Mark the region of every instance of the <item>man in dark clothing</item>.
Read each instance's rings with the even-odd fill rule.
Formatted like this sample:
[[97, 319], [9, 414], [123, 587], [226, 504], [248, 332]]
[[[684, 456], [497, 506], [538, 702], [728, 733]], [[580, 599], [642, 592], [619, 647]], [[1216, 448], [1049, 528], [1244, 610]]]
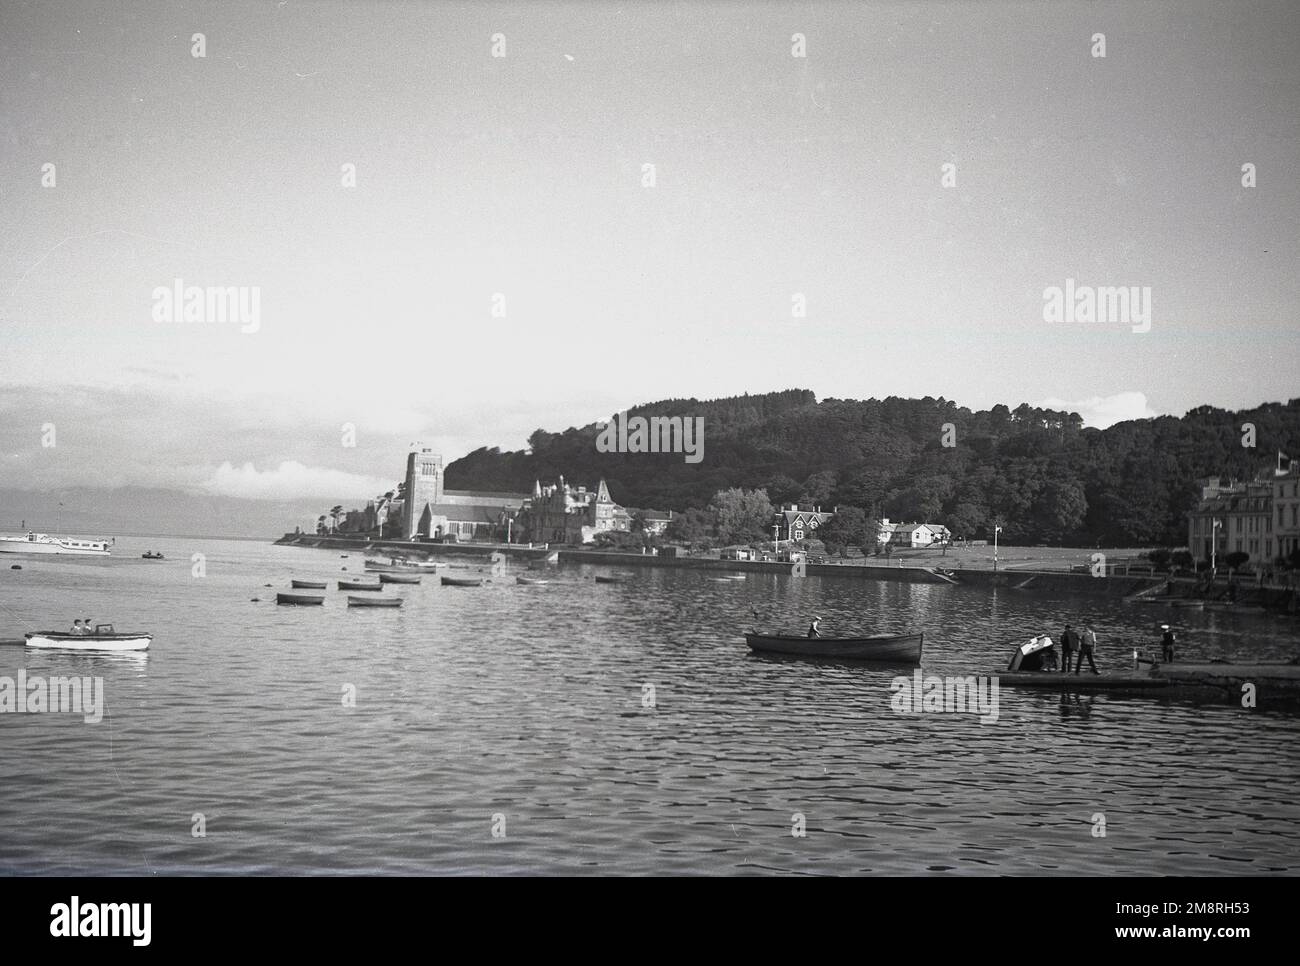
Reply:
[[819, 626], [820, 619], [818, 616], [814, 616], [809, 626], [807, 634], [807, 638], [817, 638], [821, 637]]
[[1062, 668], [1066, 672], [1070, 671], [1072, 655], [1079, 647], [1079, 635], [1073, 630], [1071, 625], [1067, 623], [1064, 630], [1061, 641], [1063, 658]]
[[1086, 656], [1093, 674], [1099, 674], [1096, 668], [1094, 660], [1094, 653], [1097, 641], [1096, 635], [1090, 624], [1086, 624], [1081, 639], [1079, 656], [1077, 660], [1075, 672], [1076, 676], [1080, 673], [1083, 660]]
[[1163, 632], [1161, 645], [1162, 649], [1162, 658], [1165, 664], [1174, 662], [1174, 649], [1176, 641], [1176, 637], [1169, 625], [1162, 625]]

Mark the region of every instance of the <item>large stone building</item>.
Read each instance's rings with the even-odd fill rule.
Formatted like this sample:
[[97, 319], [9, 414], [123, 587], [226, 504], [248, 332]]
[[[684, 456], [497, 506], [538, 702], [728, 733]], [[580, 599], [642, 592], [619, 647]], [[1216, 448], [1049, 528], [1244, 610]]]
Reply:
[[443, 486], [443, 458], [425, 446], [408, 453], [401, 512], [401, 538], [439, 540], [505, 539], [511, 529], [510, 525], [528, 497], [525, 493], [449, 490]]
[[[367, 534], [398, 540], [485, 540], [572, 544], [589, 543], [601, 532], [630, 532], [633, 512], [639, 513], [647, 532], [661, 535], [674, 514], [651, 510], [630, 511], [614, 502], [603, 478], [595, 489], [569, 486], [562, 476], [558, 483], [544, 486], [537, 480], [532, 494], [445, 489], [442, 457], [427, 447], [417, 446], [407, 456], [404, 481], [393, 491], [368, 502], [364, 510], [353, 510], [343, 515], [338, 531], [346, 533]], [[332, 529], [326, 517], [325, 531]]]
[[520, 524], [528, 540], [533, 542], [570, 544], [591, 542], [598, 533], [620, 531], [625, 532], [630, 529], [630, 513], [613, 501], [605, 481], [600, 480], [596, 489], [569, 486], [561, 476], [558, 483], [544, 486], [536, 480], [533, 494], [525, 503], [520, 515]]
[[1247, 553], [1253, 563], [1271, 563], [1280, 557], [1286, 557], [1300, 545], [1300, 461], [1290, 460], [1284, 469], [1280, 458], [1278, 467], [1271, 473], [1247, 482], [1230, 481], [1225, 485], [1218, 476], [1201, 479], [1201, 500], [1188, 515], [1188, 547], [1197, 564], [1207, 564], [1213, 559], [1222, 567], [1221, 557], [1234, 552]]
[[1286, 472], [1276, 472], [1272, 481], [1272, 498], [1274, 518], [1274, 532], [1277, 542], [1277, 557], [1285, 558], [1300, 549], [1300, 461], [1290, 460]]

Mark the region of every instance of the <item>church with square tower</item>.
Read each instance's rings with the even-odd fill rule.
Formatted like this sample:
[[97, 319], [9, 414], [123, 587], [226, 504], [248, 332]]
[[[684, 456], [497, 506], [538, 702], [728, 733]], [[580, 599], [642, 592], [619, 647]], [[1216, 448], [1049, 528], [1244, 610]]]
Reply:
[[433, 452], [429, 447], [419, 447], [408, 454], [405, 479], [405, 486], [402, 521], [404, 539], [411, 539], [418, 531], [426, 507], [441, 504], [443, 495], [443, 467], [442, 456]]

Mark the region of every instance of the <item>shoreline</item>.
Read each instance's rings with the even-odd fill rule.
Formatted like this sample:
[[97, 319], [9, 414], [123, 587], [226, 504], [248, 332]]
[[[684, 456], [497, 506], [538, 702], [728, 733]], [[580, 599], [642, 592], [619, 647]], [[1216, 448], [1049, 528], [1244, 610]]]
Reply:
[[[893, 565], [861, 563], [856, 561], [804, 564], [804, 576], [1012, 589], [1029, 593], [1044, 591], [1157, 602], [1166, 600], [1230, 611], [1239, 606], [1241, 613], [1253, 611], [1295, 616], [1297, 604], [1295, 589], [1273, 585], [1257, 586], [1240, 580], [1240, 604], [1189, 597], [1186, 593], [1200, 585], [1196, 579], [1166, 575], [1106, 573], [1096, 574], [1074, 570], [1042, 570], [974, 567], [946, 570], [941, 566], [908, 565], [901, 560]], [[767, 574], [791, 574], [792, 563], [729, 560], [699, 556], [671, 556], [563, 547], [532, 547], [517, 544], [469, 543], [444, 544], [396, 540], [379, 541], [362, 537], [287, 533], [272, 543], [279, 545], [383, 555], [387, 551], [414, 552], [429, 556], [468, 556], [485, 558], [495, 552], [524, 560], [626, 567], [652, 567]], [[1227, 590], [1228, 582], [1220, 580], [1214, 588]], [[1178, 593], [1161, 593], [1170, 588]]]
[[[286, 534], [273, 542], [278, 545], [383, 555], [384, 551], [416, 552], [433, 556], [487, 556], [496, 551], [521, 559], [538, 560], [554, 556], [558, 562], [625, 567], [651, 567], [768, 574], [789, 574], [793, 564], [761, 561], [739, 561], [697, 556], [670, 556], [581, 549], [569, 547], [541, 548], [509, 544], [465, 543], [442, 544], [394, 540], [377, 541], [364, 538], [330, 535]], [[1067, 590], [1071, 592], [1123, 597], [1151, 591], [1164, 585], [1166, 578], [1145, 576], [1124, 577], [1116, 576], [1099, 577], [1065, 571], [1050, 571], [962, 569], [947, 577], [934, 567], [853, 563], [805, 564], [804, 576], [957, 585]]]

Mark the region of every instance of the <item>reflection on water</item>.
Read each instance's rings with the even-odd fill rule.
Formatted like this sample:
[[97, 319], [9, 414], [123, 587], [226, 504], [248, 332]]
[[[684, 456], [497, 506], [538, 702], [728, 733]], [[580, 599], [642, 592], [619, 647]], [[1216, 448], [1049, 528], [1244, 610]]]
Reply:
[[[1283, 619], [1138, 607], [1094, 598], [1048, 598], [1026, 592], [761, 575], [723, 583], [681, 570], [635, 570], [626, 584], [595, 584], [591, 567], [559, 567], [552, 584], [451, 588], [428, 575], [420, 586], [387, 586], [407, 601], [400, 610], [349, 610], [331, 582], [325, 607], [277, 607], [266, 583], [283, 590], [291, 576], [331, 580], [361, 571], [360, 557], [244, 542], [150, 540], [168, 560], [32, 564], [20, 572], [0, 572], [0, 639], [87, 613], [156, 634], [149, 654], [73, 655], [0, 647], [0, 670], [103, 676], [109, 712], [98, 726], [69, 715], [0, 715], [0, 870], [39, 872], [269, 872], [273, 871], [982, 874], [1263, 873], [1300, 871], [1296, 794], [1300, 717], [1215, 703], [1002, 689], [997, 723], [981, 724], [976, 714], [895, 715], [889, 682], [907, 669], [753, 656], [742, 642], [758, 608], [767, 629], [803, 630], [814, 612], [829, 635], [924, 628], [926, 674], [992, 674], [1004, 669], [1013, 639], [1095, 620], [1102, 671], [1130, 667], [1132, 646], [1157, 647], [1156, 625], [1174, 615], [1187, 659], [1289, 660], [1298, 653], [1294, 624]], [[192, 552], [207, 555], [207, 577], [191, 577]], [[1106, 815], [1106, 838], [1091, 834], [1096, 812]], [[806, 837], [791, 835], [796, 812], [806, 817]], [[191, 834], [200, 813], [207, 835]]]

